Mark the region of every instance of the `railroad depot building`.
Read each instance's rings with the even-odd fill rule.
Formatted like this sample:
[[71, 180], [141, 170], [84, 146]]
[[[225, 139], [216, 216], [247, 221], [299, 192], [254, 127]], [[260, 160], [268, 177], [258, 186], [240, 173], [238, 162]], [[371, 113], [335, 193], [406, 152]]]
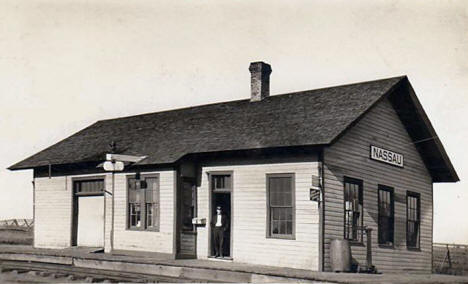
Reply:
[[252, 96], [247, 99], [99, 121], [50, 147], [12, 166], [10, 170], [34, 169], [34, 247], [41, 248], [97, 247], [116, 254], [152, 253], [171, 258], [214, 259], [212, 224], [216, 207], [221, 206], [229, 221], [224, 237], [224, 261], [323, 271], [330, 271], [330, 244], [333, 239], [349, 239], [353, 260], [363, 265], [366, 261], [366, 236], [364, 228], [371, 228], [373, 263], [379, 272], [402, 271], [431, 272], [433, 229], [433, 182], [458, 182], [458, 177], [441, 143], [406, 76], [334, 87], [270, 96], [269, 91], [270, 66], [262, 61], [250, 64]]

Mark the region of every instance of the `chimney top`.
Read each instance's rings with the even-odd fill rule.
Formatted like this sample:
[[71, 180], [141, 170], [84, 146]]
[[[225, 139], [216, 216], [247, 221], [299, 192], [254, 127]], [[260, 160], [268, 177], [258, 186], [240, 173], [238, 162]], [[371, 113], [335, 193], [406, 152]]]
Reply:
[[263, 99], [269, 96], [269, 78], [272, 71], [271, 66], [264, 62], [258, 61], [260, 62], [254, 62], [250, 63], [249, 70], [251, 73], [251, 102], [261, 101]]

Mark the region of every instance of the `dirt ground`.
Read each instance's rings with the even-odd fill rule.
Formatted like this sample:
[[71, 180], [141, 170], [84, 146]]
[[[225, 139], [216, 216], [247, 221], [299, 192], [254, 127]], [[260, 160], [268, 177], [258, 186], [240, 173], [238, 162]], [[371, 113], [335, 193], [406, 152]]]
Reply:
[[0, 244], [26, 245], [32, 245], [33, 241], [33, 230], [31, 229], [28, 231], [22, 229], [18, 229], [0, 228]]
[[65, 277], [60, 277], [56, 278], [51, 276], [42, 276], [30, 273], [18, 273], [14, 271], [10, 271], [8, 272], [4, 272], [0, 273], [0, 283], [4, 284], [27, 283], [83, 283], [85, 279], [70, 280]]

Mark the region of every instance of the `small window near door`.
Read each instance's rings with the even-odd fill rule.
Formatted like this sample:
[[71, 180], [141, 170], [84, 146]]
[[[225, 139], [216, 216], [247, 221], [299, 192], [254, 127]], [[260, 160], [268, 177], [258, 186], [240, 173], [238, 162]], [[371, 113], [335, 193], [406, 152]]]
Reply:
[[267, 177], [267, 221], [267, 236], [273, 238], [285, 238], [290, 239], [294, 238], [295, 226], [295, 199], [294, 178], [294, 174], [268, 174]]
[[213, 191], [231, 191], [232, 187], [231, 176], [230, 174], [214, 174], [213, 173], [211, 182]]
[[160, 209], [160, 202], [159, 177], [156, 175], [142, 175], [139, 180], [134, 177], [128, 177], [127, 181], [128, 197], [128, 228], [130, 229], [159, 231]]
[[344, 205], [345, 209], [344, 224], [344, 238], [348, 240], [361, 243], [363, 239], [363, 232], [362, 228], [363, 224], [363, 184], [362, 180], [346, 177], [344, 177]]
[[380, 245], [392, 247], [394, 243], [394, 205], [393, 188], [379, 184], [378, 189], [378, 241]]
[[420, 232], [420, 194], [408, 191], [407, 194], [407, 248], [419, 248]]
[[104, 191], [104, 179], [91, 179], [87, 180], [78, 180], [74, 181], [74, 191], [76, 195], [102, 195]]

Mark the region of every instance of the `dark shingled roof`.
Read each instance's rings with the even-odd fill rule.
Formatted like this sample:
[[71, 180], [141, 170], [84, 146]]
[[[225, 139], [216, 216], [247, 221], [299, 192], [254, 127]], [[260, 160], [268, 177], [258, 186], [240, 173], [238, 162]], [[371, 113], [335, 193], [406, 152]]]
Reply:
[[10, 167], [13, 170], [31, 168], [53, 164], [65, 164], [100, 161], [105, 160], [105, 153], [109, 152], [109, 143], [115, 140], [119, 153], [124, 154], [148, 156], [138, 164], [162, 164], [175, 162], [185, 155], [192, 153], [202, 153], [222, 151], [255, 149], [275, 147], [318, 145], [327, 145], [331, 143], [379, 100], [393, 89], [402, 81], [408, 81], [404, 76], [380, 80], [287, 94], [270, 96], [259, 102], [252, 102], [248, 99], [200, 106], [99, 121], [50, 147]]

